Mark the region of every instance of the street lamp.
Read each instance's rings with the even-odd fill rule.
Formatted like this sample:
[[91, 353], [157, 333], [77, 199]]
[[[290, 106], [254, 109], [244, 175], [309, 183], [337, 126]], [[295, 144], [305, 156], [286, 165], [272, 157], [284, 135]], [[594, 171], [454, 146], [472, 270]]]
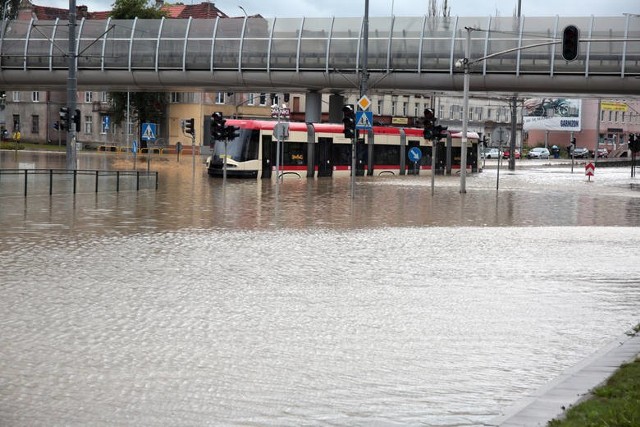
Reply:
[[467, 163], [468, 121], [469, 89], [469, 81], [470, 77], [469, 70], [470, 65], [469, 58], [470, 54], [471, 32], [474, 29], [470, 27], [464, 27], [467, 31], [465, 50], [465, 57], [461, 60], [456, 61], [456, 67], [462, 67], [464, 71], [463, 92], [463, 114], [462, 127], [460, 168], [460, 193], [466, 193], [466, 167]]

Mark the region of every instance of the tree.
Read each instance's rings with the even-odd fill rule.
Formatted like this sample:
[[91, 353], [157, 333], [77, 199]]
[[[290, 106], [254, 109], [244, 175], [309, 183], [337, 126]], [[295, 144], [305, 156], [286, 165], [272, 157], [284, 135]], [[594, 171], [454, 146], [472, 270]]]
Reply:
[[0, 5], [2, 12], [2, 17], [9, 19], [15, 19], [18, 14], [19, 7], [21, 0], [11, 0], [7, 2], [3, 1]]
[[450, 7], [448, 4], [448, 0], [443, 0], [442, 6], [440, 10], [438, 10], [438, 0], [429, 0], [428, 11], [428, 16], [436, 16], [440, 15], [444, 17], [450, 17]]
[[[116, 123], [122, 123], [127, 113], [127, 100], [129, 97], [130, 115], [135, 118], [140, 122], [160, 122], [164, 115], [168, 101], [165, 93], [161, 92], [136, 92], [127, 94], [127, 92], [109, 92], [109, 98], [112, 115], [112, 120]], [[151, 6], [147, 6], [148, 0], [116, 0], [110, 15], [112, 19], [132, 19], [136, 18], [143, 19], [159, 19], [167, 16], [166, 12], [155, 7]]]

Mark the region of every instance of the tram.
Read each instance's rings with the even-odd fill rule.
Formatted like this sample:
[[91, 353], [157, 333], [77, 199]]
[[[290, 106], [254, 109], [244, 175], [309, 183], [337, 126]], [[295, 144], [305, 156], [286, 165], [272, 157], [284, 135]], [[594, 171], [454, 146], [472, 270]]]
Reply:
[[[344, 137], [343, 124], [288, 122], [242, 119], [227, 119], [225, 125], [238, 127], [237, 137], [227, 141], [215, 141], [212, 147], [212, 154], [206, 161], [208, 174], [213, 177], [222, 177], [226, 168], [227, 177], [265, 178], [270, 179], [274, 174], [278, 165], [278, 175], [292, 174], [301, 177], [331, 177], [350, 176], [352, 167], [352, 141]], [[374, 126], [371, 130], [359, 132], [356, 151], [356, 175], [406, 175], [432, 172], [432, 142], [424, 139], [423, 129], [380, 126]], [[453, 133], [449, 138], [438, 143], [436, 149], [436, 172], [460, 168], [461, 135]], [[467, 168], [472, 171], [477, 165], [477, 154], [478, 134], [469, 131], [468, 138]], [[422, 154], [418, 162], [408, 161], [408, 151], [417, 146]], [[280, 145], [280, 159], [276, 157]]]

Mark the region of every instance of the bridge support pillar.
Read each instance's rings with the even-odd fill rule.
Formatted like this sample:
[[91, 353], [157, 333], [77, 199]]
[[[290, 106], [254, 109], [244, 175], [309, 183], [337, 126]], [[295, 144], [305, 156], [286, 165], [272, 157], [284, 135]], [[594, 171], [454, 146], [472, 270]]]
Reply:
[[305, 121], [308, 123], [317, 123], [321, 121], [321, 115], [322, 99], [321, 94], [315, 91], [311, 91], [306, 94], [305, 111]]
[[341, 123], [343, 114], [342, 110], [344, 106], [345, 99], [343, 95], [337, 94], [332, 94], [329, 98], [329, 123]]

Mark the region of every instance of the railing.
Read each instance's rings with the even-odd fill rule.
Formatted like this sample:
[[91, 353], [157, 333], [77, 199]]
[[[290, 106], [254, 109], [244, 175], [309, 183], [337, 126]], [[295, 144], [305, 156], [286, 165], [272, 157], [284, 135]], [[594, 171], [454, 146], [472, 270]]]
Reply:
[[54, 195], [54, 177], [60, 178], [57, 182], [61, 194], [69, 190], [74, 194], [82, 191], [87, 192], [90, 187], [95, 193], [99, 191], [101, 182], [106, 191], [134, 190], [138, 191], [142, 188], [149, 189], [153, 178], [153, 189], [158, 190], [158, 171], [123, 171], [91, 170], [43, 169], [0, 169], [0, 196], [12, 194], [10, 190], [22, 187], [25, 198], [29, 193], [29, 187], [34, 193], [43, 194], [38, 191], [44, 188], [48, 188], [48, 195]]

